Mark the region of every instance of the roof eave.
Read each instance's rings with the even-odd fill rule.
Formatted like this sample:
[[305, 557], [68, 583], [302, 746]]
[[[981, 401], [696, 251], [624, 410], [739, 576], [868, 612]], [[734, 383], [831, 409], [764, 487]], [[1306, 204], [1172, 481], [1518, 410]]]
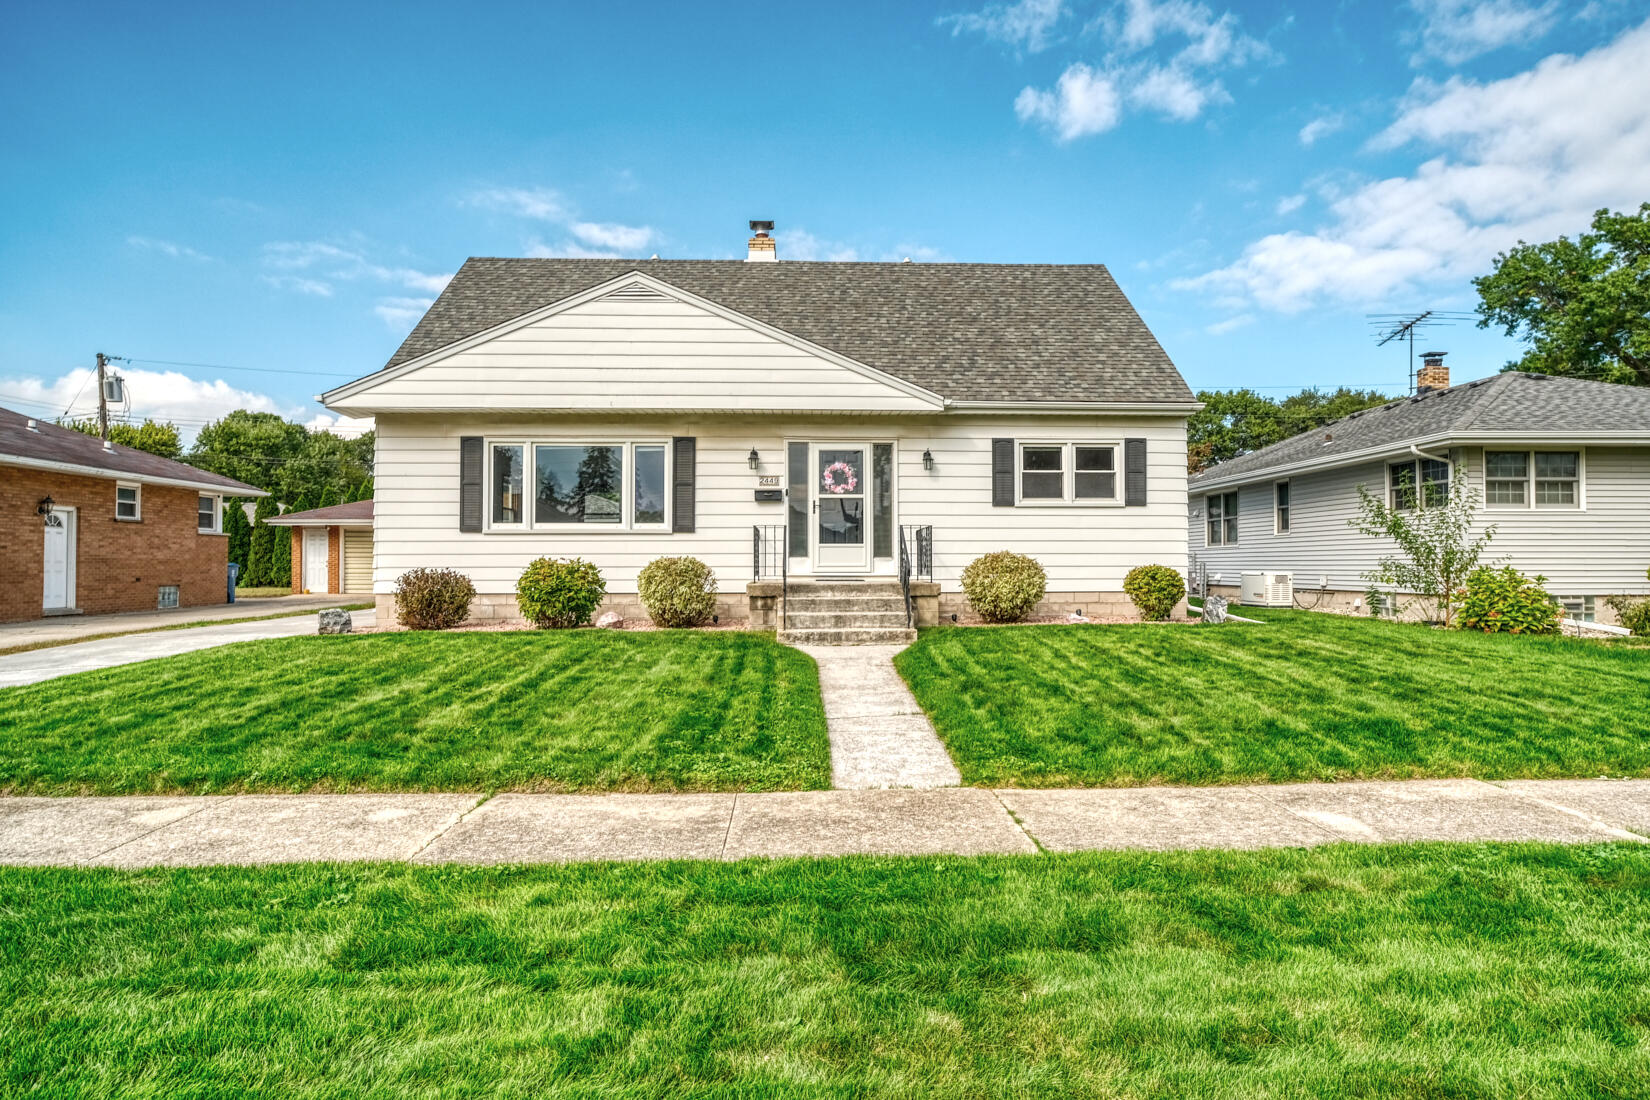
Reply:
[[181, 488], [240, 497], [267, 497], [269, 493], [241, 483], [231, 485], [178, 478], [171, 478], [79, 464], [14, 455], [0, 455], [0, 465], [13, 465], [33, 469], [135, 483]]

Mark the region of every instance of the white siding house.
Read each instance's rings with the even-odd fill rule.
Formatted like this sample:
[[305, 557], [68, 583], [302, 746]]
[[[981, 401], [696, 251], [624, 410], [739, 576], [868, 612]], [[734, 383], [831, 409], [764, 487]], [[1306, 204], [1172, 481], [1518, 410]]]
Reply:
[[1038, 558], [1049, 574], [1048, 610], [1082, 606], [1091, 615], [1124, 610], [1123, 574], [1146, 562], [1186, 569], [1185, 417], [1197, 407], [1181, 378], [1102, 267], [552, 260], [470, 260], [384, 370], [323, 396], [335, 412], [376, 418], [373, 588], [386, 612], [398, 576], [416, 566], [452, 567], [470, 576], [480, 595], [477, 615], [514, 615], [514, 583], [535, 556], [586, 557], [603, 571], [612, 607], [634, 615], [637, 572], [658, 556], [694, 555], [715, 569], [726, 616], [745, 618], [747, 586], [757, 581], [898, 577], [902, 533], [931, 527], [931, 563], [911, 561], [940, 588], [939, 613], [966, 613], [957, 596], [960, 570], [981, 553], [1010, 548]]
[[1650, 593], [1650, 393], [1640, 388], [1511, 372], [1373, 409], [1204, 471], [1190, 481], [1188, 551], [1217, 593], [1235, 595], [1245, 572], [1291, 573], [1297, 607], [1360, 608], [1370, 585], [1363, 576], [1394, 548], [1390, 542], [1362, 535], [1350, 525], [1358, 512], [1358, 486], [1393, 499], [1395, 476], [1409, 469], [1416, 482], [1463, 479], [1479, 496], [1476, 530], [1496, 529], [1482, 560], [1492, 564], [1505, 560], [1526, 574], [1546, 576], [1546, 587], [1576, 616], [1612, 621], [1604, 597]]

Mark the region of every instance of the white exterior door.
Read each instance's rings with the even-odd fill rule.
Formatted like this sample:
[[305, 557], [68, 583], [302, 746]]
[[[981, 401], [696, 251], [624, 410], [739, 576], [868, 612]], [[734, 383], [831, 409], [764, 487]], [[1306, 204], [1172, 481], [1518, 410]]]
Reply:
[[304, 527], [303, 556], [303, 589], [313, 593], [326, 593], [328, 589], [328, 540], [326, 528]]
[[810, 463], [813, 503], [810, 527], [813, 572], [818, 573], [869, 573], [872, 562], [869, 468], [870, 445], [862, 443], [816, 443], [810, 444]]
[[66, 610], [74, 607], [75, 535], [75, 509], [63, 507], [53, 507], [44, 518], [43, 599], [43, 610]]

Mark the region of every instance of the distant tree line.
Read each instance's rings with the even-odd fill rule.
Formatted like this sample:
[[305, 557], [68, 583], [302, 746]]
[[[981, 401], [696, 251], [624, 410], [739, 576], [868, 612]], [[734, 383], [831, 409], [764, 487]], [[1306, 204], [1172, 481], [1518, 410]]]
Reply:
[[1220, 462], [1245, 454], [1319, 427], [1357, 411], [1391, 402], [1394, 398], [1373, 390], [1359, 390], [1342, 387], [1329, 393], [1309, 388], [1278, 401], [1249, 389], [1198, 392], [1197, 399], [1206, 406], [1188, 419], [1188, 472], [1194, 474]]

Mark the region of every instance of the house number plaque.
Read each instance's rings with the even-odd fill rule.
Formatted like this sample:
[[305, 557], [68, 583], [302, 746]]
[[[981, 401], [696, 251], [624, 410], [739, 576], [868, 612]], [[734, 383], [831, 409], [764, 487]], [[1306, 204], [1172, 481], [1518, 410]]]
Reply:
[[779, 488], [781, 483], [779, 475], [761, 475], [758, 479], [758, 488]]

